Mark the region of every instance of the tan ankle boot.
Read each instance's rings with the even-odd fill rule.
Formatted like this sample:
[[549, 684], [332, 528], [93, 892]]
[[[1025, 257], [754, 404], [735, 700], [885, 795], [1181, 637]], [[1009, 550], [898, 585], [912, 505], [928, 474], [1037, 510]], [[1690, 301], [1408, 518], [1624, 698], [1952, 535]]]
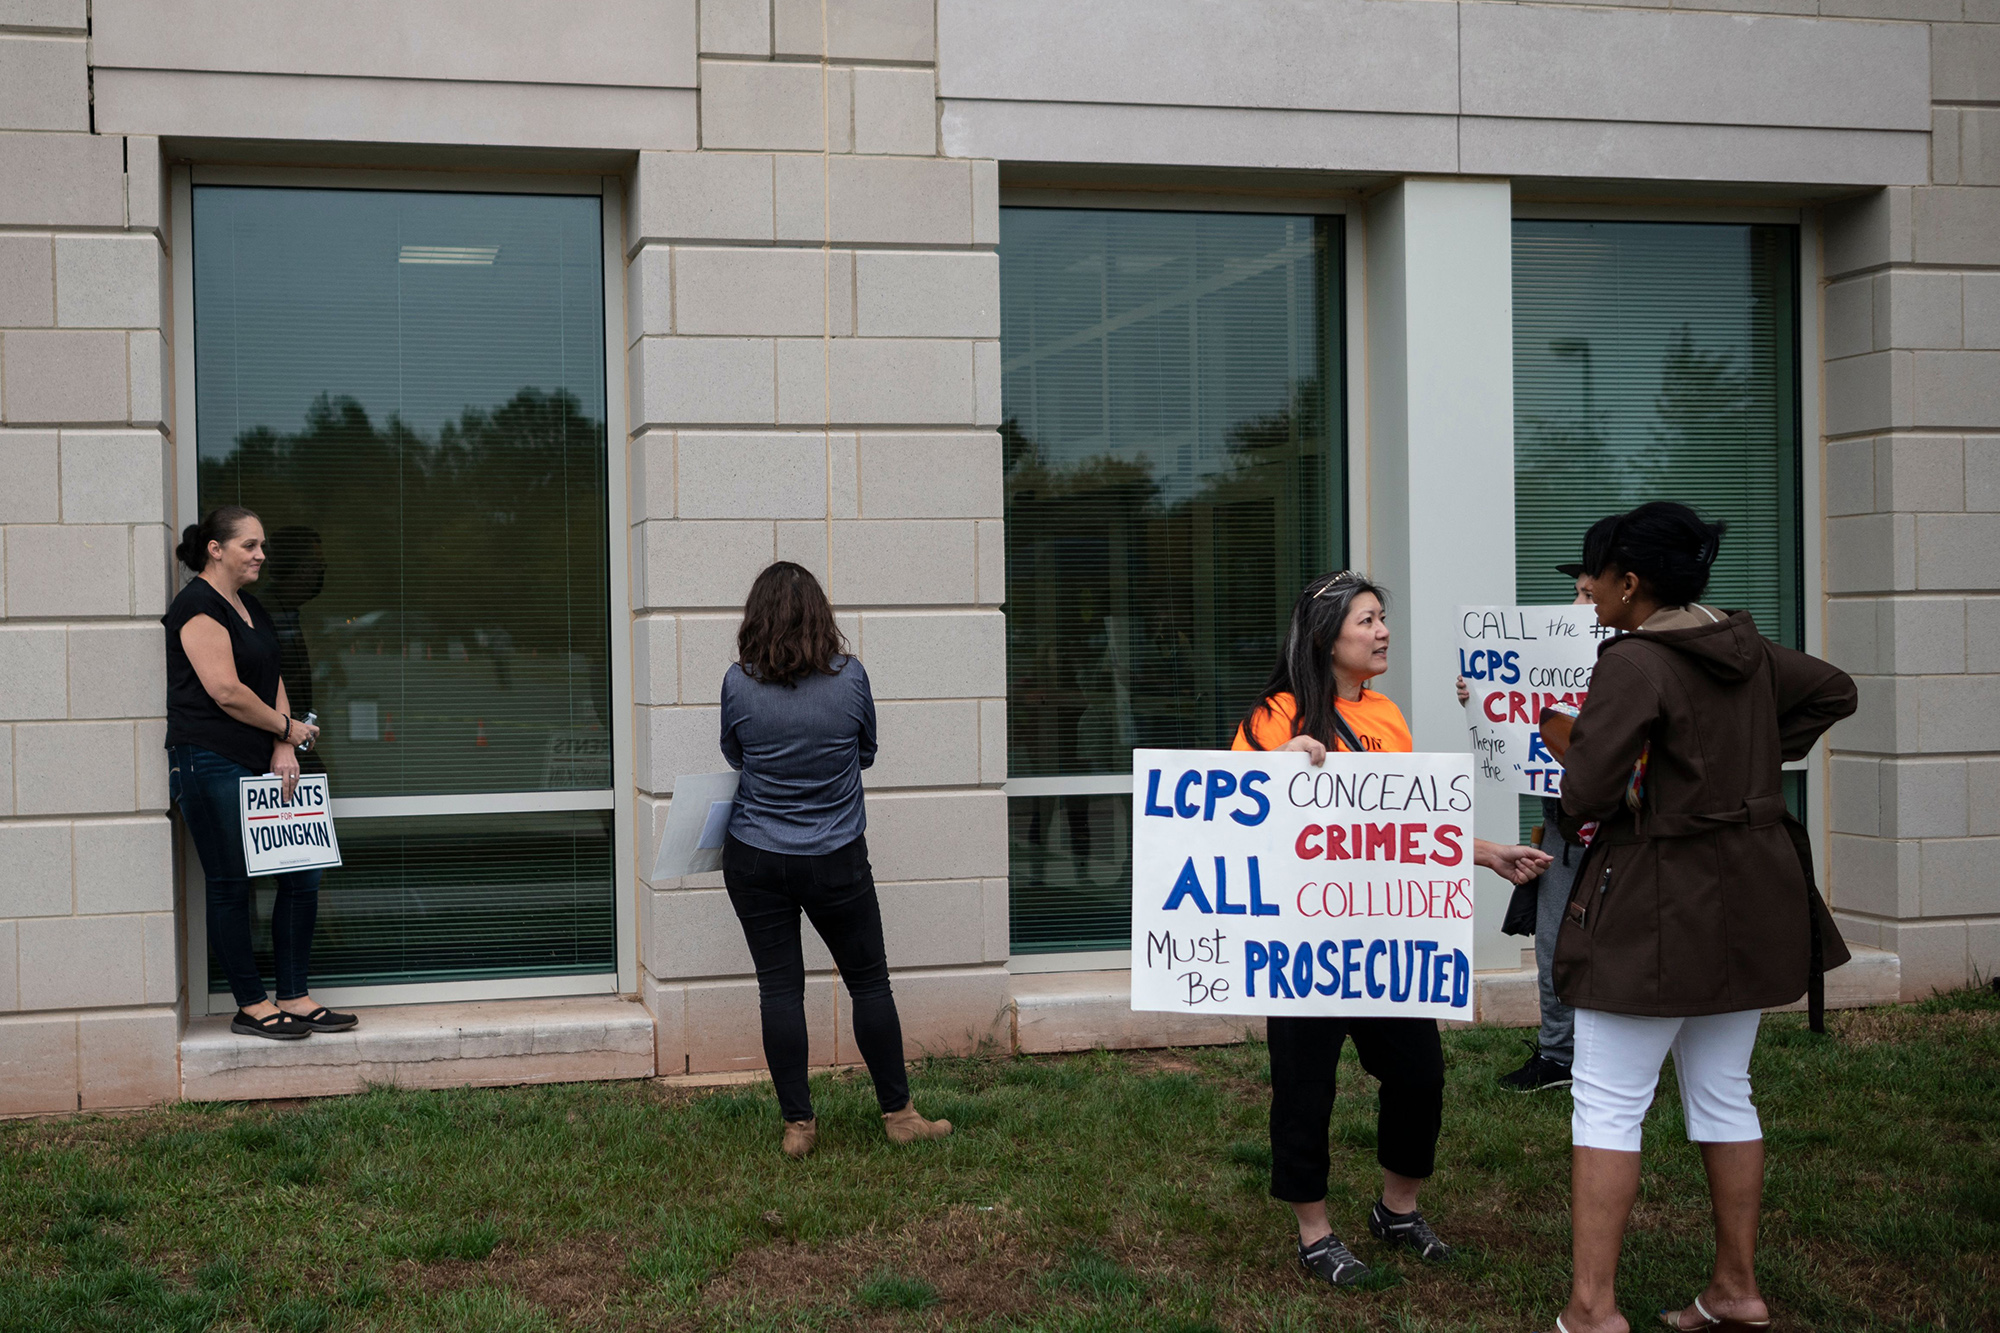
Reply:
[[809, 1155], [815, 1147], [817, 1131], [817, 1117], [803, 1121], [785, 1121], [783, 1131], [782, 1150], [788, 1157], [799, 1159]]
[[883, 1116], [886, 1134], [892, 1143], [901, 1145], [921, 1140], [942, 1138], [952, 1133], [952, 1124], [946, 1120], [927, 1121], [916, 1112], [912, 1104]]

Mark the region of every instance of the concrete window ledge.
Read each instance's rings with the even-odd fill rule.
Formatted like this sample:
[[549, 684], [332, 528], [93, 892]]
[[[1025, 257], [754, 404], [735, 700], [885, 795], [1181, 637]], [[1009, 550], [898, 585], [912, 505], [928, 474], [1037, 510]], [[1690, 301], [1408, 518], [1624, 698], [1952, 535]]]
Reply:
[[188, 1100], [236, 1100], [333, 1095], [358, 1092], [376, 1082], [423, 1089], [650, 1077], [654, 1072], [653, 1018], [638, 1002], [605, 996], [375, 1007], [358, 1010], [362, 1024], [353, 1031], [282, 1042], [230, 1033], [228, 1016], [190, 1021], [180, 1043], [182, 1094]]

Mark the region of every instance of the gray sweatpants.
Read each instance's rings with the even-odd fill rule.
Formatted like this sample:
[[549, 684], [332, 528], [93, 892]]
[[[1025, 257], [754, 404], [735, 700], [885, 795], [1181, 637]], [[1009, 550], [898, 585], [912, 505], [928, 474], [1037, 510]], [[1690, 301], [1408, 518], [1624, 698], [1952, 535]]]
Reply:
[[1541, 876], [1538, 888], [1535, 939], [1541, 1018], [1538, 1044], [1543, 1057], [1566, 1065], [1574, 1062], [1574, 1010], [1559, 999], [1552, 984], [1551, 969], [1557, 937], [1577, 870], [1586, 849], [1566, 843], [1553, 818], [1546, 819], [1540, 848], [1555, 858]]

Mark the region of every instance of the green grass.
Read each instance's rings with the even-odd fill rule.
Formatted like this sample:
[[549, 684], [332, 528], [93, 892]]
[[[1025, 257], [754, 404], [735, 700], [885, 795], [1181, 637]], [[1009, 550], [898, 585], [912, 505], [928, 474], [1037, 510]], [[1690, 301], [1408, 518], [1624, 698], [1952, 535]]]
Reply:
[[[1268, 1066], [1260, 1045], [1155, 1053], [931, 1060], [914, 1071], [919, 1108], [959, 1126], [950, 1140], [897, 1149], [885, 1143], [867, 1080], [848, 1073], [815, 1079], [820, 1151], [802, 1163], [778, 1153], [779, 1116], [767, 1086], [688, 1093], [635, 1082], [416, 1094], [385, 1089], [297, 1106], [183, 1105], [131, 1116], [0, 1123], [0, 1333], [325, 1333], [418, 1331], [917, 1329], [1086, 1331], [1526, 1330], [1550, 1328], [1567, 1283], [1567, 1095], [1514, 1096], [1493, 1083], [1521, 1059], [1520, 1033], [1476, 1028], [1446, 1034], [1449, 1091], [1439, 1173], [1424, 1191], [1424, 1209], [1462, 1258], [1435, 1270], [1369, 1241], [1361, 1221], [1374, 1197], [1373, 1088], [1348, 1053], [1333, 1125], [1335, 1226], [1381, 1277], [1363, 1290], [1335, 1293], [1294, 1276], [1288, 1213], [1266, 1196]], [[1759, 1274], [1784, 1330], [2000, 1328], [2000, 995], [1970, 990], [1897, 1009], [1834, 1017], [1835, 1036], [1817, 1039], [1793, 1015], [1767, 1019], [1754, 1073], [1772, 1154]], [[1621, 1299], [1635, 1327], [1699, 1290], [1708, 1257], [1708, 1214], [1697, 1154], [1684, 1141], [1670, 1067], [1649, 1123], [1642, 1196], [1621, 1272]]]

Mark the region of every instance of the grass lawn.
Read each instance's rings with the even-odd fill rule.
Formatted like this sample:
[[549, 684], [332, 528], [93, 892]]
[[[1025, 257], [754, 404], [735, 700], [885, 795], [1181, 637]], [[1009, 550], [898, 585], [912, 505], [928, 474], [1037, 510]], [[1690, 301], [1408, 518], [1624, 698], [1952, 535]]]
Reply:
[[[1336, 1228], [1381, 1275], [1372, 1289], [1339, 1293], [1301, 1281], [1293, 1265], [1289, 1212], [1267, 1198], [1266, 1059], [1262, 1046], [1062, 1057], [933, 1059], [915, 1073], [919, 1108], [958, 1124], [949, 1141], [896, 1150], [885, 1143], [865, 1077], [816, 1079], [821, 1150], [803, 1164], [779, 1156], [777, 1115], [768, 1086], [696, 1092], [630, 1083], [431, 1093], [387, 1090], [302, 1104], [185, 1105], [134, 1115], [0, 1124], [0, 1330], [553, 1330], [557, 1329], [1520, 1330], [1550, 1329], [1568, 1276], [1568, 1094], [1505, 1094], [1492, 1080], [1521, 1059], [1520, 1033], [1487, 1029], [1448, 1033], [1446, 1135], [1424, 1209], [1462, 1258], [1433, 1270], [1370, 1242], [1361, 1223], [1373, 1195], [1373, 1084], [1357, 1071], [1345, 1078], [1334, 1121]], [[1833, 1016], [1834, 1037], [1813, 1038], [1797, 1016], [1767, 1018], [1754, 1072], [1772, 1154], [1760, 1273], [1783, 1330], [2000, 1329], [2000, 995], [1972, 990], [1901, 1008]], [[1636, 1328], [1697, 1292], [1705, 1274], [1708, 1217], [1697, 1154], [1684, 1142], [1670, 1068], [1649, 1123], [1644, 1186], [1621, 1276], [1626, 1312]]]

